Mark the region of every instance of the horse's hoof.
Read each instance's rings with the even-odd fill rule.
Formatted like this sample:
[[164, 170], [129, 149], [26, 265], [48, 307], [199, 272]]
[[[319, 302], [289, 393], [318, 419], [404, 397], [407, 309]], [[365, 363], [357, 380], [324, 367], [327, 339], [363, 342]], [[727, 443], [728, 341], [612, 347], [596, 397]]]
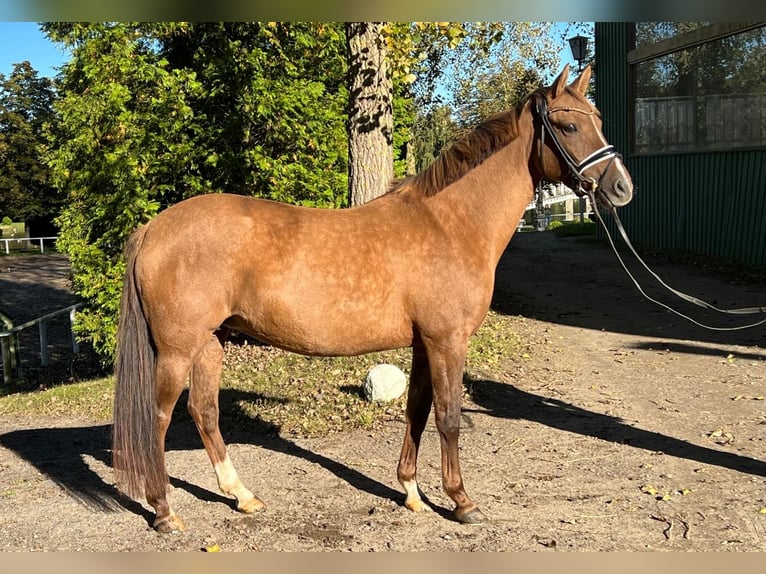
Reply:
[[255, 497], [241, 504], [238, 504], [237, 509], [240, 512], [247, 514], [251, 514], [265, 509], [267, 506], [259, 498]]
[[420, 499], [411, 500], [405, 500], [405, 507], [409, 509], [410, 511], [418, 513], [431, 511], [431, 508]]
[[458, 521], [464, 524], [479, 524], [484, 522], [487, 520], [485, 515], [480, 511], [478, 507], [474, 507], [466, 511], [462, 511], [458, 509], [455, 510], [455, 515]]
[[173, 514], [161, 519], [156, 519], [153, 525], [153, 527], [157, 532], [165, 534], [177, 532], [181, 532], [185, 530], [185, 526], [182, 520], [177, 515]]

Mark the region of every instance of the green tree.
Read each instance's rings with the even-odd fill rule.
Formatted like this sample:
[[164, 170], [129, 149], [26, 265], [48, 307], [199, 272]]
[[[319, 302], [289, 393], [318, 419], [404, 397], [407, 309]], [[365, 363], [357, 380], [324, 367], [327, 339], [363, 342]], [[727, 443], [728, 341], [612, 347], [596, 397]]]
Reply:
[[356, 206], [385, 193], [389, 186], [392, 178], [414, 173], [416, 165], [412, 128], [415, 118], [416, 101], [430, 101], [434, 85], [441, 72], [446, 53], [462, 43], [468, 45], [467, 50], [488, 50], [491, 43], [497, 41], [503, 25], [495, 23], [424, 22], [350, 22], [346, 26], [348, 48], [349, 84], [349, 203]]
[[342, 24], [322, 23], [220, 23], [167, 25], [168, 30], [163, 36], [163, 50], [171, 68], [190, 70], [204, 87], [203, 93], [191, 102], [202, 130], [196, 142], [211, 152], [200, 167], [215, 190], [259, 196], [308, 206], [339, 207], [345, 204], [347, 184], [345, 116], [346, 104], [344, 33]]
[[409, 172], [426, 168], [444, 147], [490, 114], [512, 107], [530, 91], [558, 73], [560, 49], [572, 31], [583, 32], [581, 25], [574, 24], [557, 28], [553, 22], [415, 22], [411, 23], [389, 23], [382, 32], [387, 40], [388, 56], [396, 90], [401, 86], [411, 101], [411, 120], [407, 129], [403, 129], [399, 139], [404, 143], [396, 156], [402, 158], [402, 149], [410, 150], [406, 158]]
[[[512, 107], [547, 78], [555, 77], [559, 70], [559, 52], [564, 41], [554, 31], [554, 22], [507, 22], [499, 29], [492, 30], [494, 40], [490, 43], [486, 38], [477, 44], [476, 40], [458, 45], [455, 50], [447, 54], [447, 66], [450, 70], [449, 80], [446, 84], [458, 123], [465, 128], [470, 128], [489, 115]], [[472, 37], [484, 38], [489, 32], [479, 26], [477, 31], [471, 31], [473, 26], [468, 29]]]
[[442, 151], [447, 148], [457, 137], [461, 130], [453, 118], [453, 112], [451, 106], [441, 103], [417, 112], [413, 129], [415, 168], [416, 172], [420, 172], [432, 164]]
[[422, 63], [439, 70], [442, 76], [431, 72], [418, 79], [415, 92], [418, 101], [414, 135], [417, 170], [421, 170], [427, 167], [442, 150], [489, 115], [513, 107], [531, 91], [556, 74], [560, 66], [558, 53], [572, 31], [583, 32], [577, 25], [567, 26], [556, 32], [553, 23], [540, 22], [476, 23], [438, 23], [423, 28], [421, 33], [441, 37], [441, 43], [431, 40], [432, 49], [422, 53]]
[[[124, 264], [120, 255], [128, 234], [165, 207], [195, 194], [228, 191], [313, 206], [342, 207], [349, 199], [349, 133], [363, 133], [365, 127], [382, 133], [387, 146], [378, 150], [387, 156], [375, 194], [384, 192], [393, 173], [400, 176], [415, 169], [411, 129], [417, 102], [430, 101], [432, 88], [457, 45], [474, 58], [486, 58], [507, 29], [500, 23], [390, 23], [373, 26], [374, 35], [366, 41], [386, 59], [377, 66], [388, 69], [372, 96], [385, 104], [385, 114], [365, 112], [348, 123], [349, 91], [362, 95], [353, 82], [357, 76], [371, 78], [369, 64], [357, 66], [346, 58], [350, 35], [343, 23], [47, 23], [43, 27], [51, 39], [64, 43], [74, 57], [62, 70], [57, 124], [48, 161], [56, 185], [66, 197], [66, 206], [58, 220], [62, 227], [60, 245], [71, 257], [75, 289], [88, 302], [77, 329], [107, 361], [111, 359]], [[393, 122], [383, 116], [394, 110]]]
[[0, 75], [0, 213], [20, 221], [54, 216], [59, 208], [59, 201], [55, 188], [51, 185], [49, 169], [43, 160], [46, 147], [46, 131], [54, 121], [53, 105], [55, 90], [52, 81], [47, 78], [40, 78], [28, 61], [14, 65], [10, 76]]
[[80, 316], [77, 329], [108, 362], [112, 357], [124, 263], [120, 255], [128, 234], [166, 206], [196, 194], [225, 191], [259, 196], [308, 205], [341, 206], [346, 198], [345, 107], [347, 95], [343, 83], [343, 35], [340, 26], [320, 24], [51, 23], [44, 26], [51, 39], [66, 43], [74, 57], [63, 69], [60, 100], [55, 105], [61, 119], [49, 160], [56, 184], [67, 196], [67, 205], [58, 220], [61, 226], [60, 245], [71, 257], [75, 290], [88, 302]]

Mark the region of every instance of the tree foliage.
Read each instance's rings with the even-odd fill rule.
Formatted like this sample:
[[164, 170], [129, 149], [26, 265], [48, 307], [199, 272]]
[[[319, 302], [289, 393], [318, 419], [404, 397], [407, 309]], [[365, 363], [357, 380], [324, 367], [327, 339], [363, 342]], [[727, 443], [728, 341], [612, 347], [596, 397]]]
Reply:
[[349, 56], [350, 108], [349, 131], [349, 188], [350, 204], [357, 205], [385, 193], [393, 176], [400, 177], [415, 173], [417, 165], [414, 130], [416, 103], [432, 102], [433, 91], [449, 52], [459, 45], [468, 45], [466, 51], [486, 53], [503, 34], [503, 26], [499, 23], [422, 22], [353, 22], [346, 24]]
[[419, 110], [415, 117], [413, 129], [414, 142], [415, 170], [419, 172], [430, 166], [443, 150], [448, 148], [462, 130], [453, 118], [452, 108], [444, 104], [432, 106], [423, 110]]
[[194, 195], [223, 191], [260, 196], [307, 205], [340, 206], [346, 198], [345, 96], [342, 28], [325, 24], [210, 24], [50, 23], [44, 27], [51, 38], [69, 45], [74, 57], [63, 69], [61, 97], [55, 106], [61, 118], [49, 159], [56, 185], [67, 195], [67, 204], [58, 220], [61, 228], [59, 245], [70, 255], [76, 292], [87, 300], [87, 309], [80, 314], [78, 330], [107, 361], [111, 361], [124, 263], [120, 255], [128, 234], [167, 206]]
[[[60, 97], [55, 107], [59, 119], [47, 158], [56, 187], [66, 196], [66, 205], [57, 221], [61, 224], [60, 246], [70, 255], [76, 291], [87, 301], [87, 308], [79, 317], [78, 330], [107, 361], [111, 360], [124, 264], [120, 255], [128, 233], [166, 207], [195, 194], [227, 191], [311, 206], [342, 207], [348, 203], [348, 111], [350, 83], [347, 72], [345, 24], [341, 23], [45, 23], [44, 29], [51, 39], [66, 44], [73, 56], [61, 73]], [[496, 95], [499, 79], [490, 77], [494, 68], [514, 75], [519, 68], [503, 65], [501, 48], [541, 66], [549, 60], [525, 47], [543, 35], [545, 28], [499, 23], [432, 22], [428, 23], [388, 23], [380, 29], [377, 46], [385, 51], [391, 81], [388, 102], [394, 112], [393, 126], [386, 124], [388, 144], [393, 146], [394, 175], [401, 176], [425, 165], [414, 162], [413, 129], [416, 108], [439, 100], [433, 96], [441, 73], [452, 69], [455, 82]], [[417, 152], [432, 157], [453, 132], [454, 117], [471, 117], [466, 109], [434, 112], [442, 124], [430, 135], [434, 147]], [[486, 97], [465, 97], [466, 107], [473, 101], [475, 118], [483, 114]], [[454, 71], [464, 67], [472, 70], [466, 74]]]
[[28, 220], [54, 215], [58, 208], [58, 196], [50, 181], [50, 172], [43, 159], [46, 147], [46, 132], [54, 118], [53, 105], [55, 89], [51, 80], [47, 78], [40, 78], [28, 61], [13, 65], [13, 70], [8, 77], [0, 73], [0, 214], [19, 221]]
[[[442, 149], [490, 115], [514, 107], [532, 90], [555, 77], [561, 69], [560, 54], [563, 47], [567, 47], [566, 38], [575, 33], [588, 33], [587, 26], [576, 24], [558, 26], [552, 22], [473, 22], [461, 24], [442, 38], [448, 41], [447, 45], [436, 43], [432, 50], [423, 54], [422, 62], [441, 71], [441, 76], [428, 75], [424, 85], [419, 80], [417, 115], [415, 120], [417, 161], [418, 170], [426, 168]], [[437, 27], [436, 32], [426, 29], [425, 33], [437, 33], [444, 28]]]
[[[478, 49], [469, 45], [460, 45], [448, 55], [451, 72], [447, 86], [451, 94], [452, 104], [459, 124], [468, 127], [474, 125], [491, 114], [513, 107], [530, 91], [540, 85], [545, 79], [554, 77], [558, 73], [560, 44], [553, 33], [553, 22], [508, 22], [502, 24], [502, 28], [494, 31], [496, 40], [490, 44], [485, 43], [486, 48]], [[481, 37], [487, 33], [480, 30], [476, 33]]]

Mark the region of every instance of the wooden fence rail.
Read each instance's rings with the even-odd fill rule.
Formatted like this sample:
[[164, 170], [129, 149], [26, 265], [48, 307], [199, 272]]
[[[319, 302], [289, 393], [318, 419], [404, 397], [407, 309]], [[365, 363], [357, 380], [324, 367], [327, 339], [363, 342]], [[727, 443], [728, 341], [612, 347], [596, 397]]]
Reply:
[[75, 321], [75, 312], [82, 304], [78, 303], [47, 314], [19, 325], [13, 325], [12, 321], [8, 315], [0, 311], [0, 323], [4, 329], [0, 333], [0, 347], [2, 351], [3, 373], [5, 384], [22, 375], [19, 340], [18, 335], [23, 330], [37, 325], [39, 333], [40, 353], [41, 365], [47, 366], [49, 361], [47, 327], [48, 321], [62, 314], [69, 314], [69, 332], [72, 350], [75, 354], [79, 352], [79, 347], [72, 328]]

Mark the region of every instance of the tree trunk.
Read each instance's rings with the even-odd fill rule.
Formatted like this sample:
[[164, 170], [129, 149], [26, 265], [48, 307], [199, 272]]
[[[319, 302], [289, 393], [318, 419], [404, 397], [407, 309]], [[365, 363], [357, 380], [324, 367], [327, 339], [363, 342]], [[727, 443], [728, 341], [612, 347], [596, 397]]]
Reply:
[[382, 31], [384, 22], [348, 22], [346, 28], [348, 49], [349, 97], [349, 202], [351, 206], [360, 205], [385, 193], [393, 178], [393, 137], [392, 82], [388, 72], [385, 47]]

